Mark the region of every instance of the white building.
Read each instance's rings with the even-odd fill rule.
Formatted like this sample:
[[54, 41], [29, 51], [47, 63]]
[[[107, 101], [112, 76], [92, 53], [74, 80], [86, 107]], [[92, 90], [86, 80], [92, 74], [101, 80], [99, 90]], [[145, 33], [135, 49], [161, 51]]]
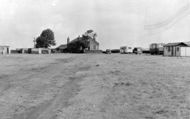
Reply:
[[8, 46], [0, 46], [0, 54], [10, 54], [10, 47]]
[[32, 48], [31, 50], [31, 54], [51, 54], [51, 49], [45, 48]]
[[132, 47], [124, 46], [122, 47], [120, 47], [120, 53], [123, 54], [128, 54], [133, 53], [133, 48]]
[[178, 42], [176, 43], [169, 43], [165, 45], [164, 46], [164, 56], [190, 56], [190, 45], [188, 43], [182, 42]]

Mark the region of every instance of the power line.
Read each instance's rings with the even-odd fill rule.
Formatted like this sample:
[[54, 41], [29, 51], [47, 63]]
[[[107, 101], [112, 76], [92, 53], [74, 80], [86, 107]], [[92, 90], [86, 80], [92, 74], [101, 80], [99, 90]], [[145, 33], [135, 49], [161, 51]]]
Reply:
[[[188, 3], [184, 6], [181, 8], [180, 9], [177, 13], [176, 11], [176, 14], [170, 17], [163, 21], [153, 24], [146, 24], [145, 22], [144, 29], [147, 30], [158, 30], [157, 32], [161, 31], [165, 29], [166, 30], [173, 26], [174, 25], [179, 21], [185, 17], [190, 13], [190, 5], [188, 0]], [[150, 23], [147, 18], [145, 19], [147, 19], [146, 22]], [[145, 16], [148, 17], [148, 15]]]

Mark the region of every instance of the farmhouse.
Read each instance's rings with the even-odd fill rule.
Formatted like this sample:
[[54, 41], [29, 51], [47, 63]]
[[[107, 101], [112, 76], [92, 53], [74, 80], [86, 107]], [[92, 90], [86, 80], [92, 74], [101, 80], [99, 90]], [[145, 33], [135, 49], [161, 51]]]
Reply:
[[92, 51], [93, 50], [99, 50], [99, 43], [94, 39], [89, 39], [89, 46], [88, 50]]
[[[76, 48], [72, 49], [77, 51], [71, 51], [74, 52], [79, 52], [92, 53], [96, 53], [94, 52], [99, 51], [99, 44], [94, 38], [88, 37], [89, 38], [85, 40], [83, 37], [85, 36], [81, 37], [79, 37], [73, 40], [67, 44], [67, 46], [68, 50], [73, 48], [73, 46]], [[86, 44], [87, 44], [87, 48], [83, 49], [83, 45]]]
[[0, 54], [9, 54], [10, 52], [10, 47], [8, 46], [0, 46]]
[[189, 43], [181, 42], [177, 42], [175, 43], [169, 43], [165, 45], [164, 46], [164, 56], [190, 56], [190, 44]]
[[99, 48], [99, 44], [96, 40], [96, 34], [92, 31], [87, 31], [86, 33], [81, 36], [79, 36], [73, 40], [71, 42], [69, 38], [67, 40], [67, 44], [63, 44], [56, 48], [56, 51], [60, 53], [64, 53], [68, 52], [75, 53], [98, 53], [100, 52]]
[[89, 42], [88, 46], [88, 50], [91, 51], [95, 51], [99, 50], [99, 44], [96, 40], [97, 34], [92, 30], [87, 30], [83, 35], [83, 37], [87, 37]]

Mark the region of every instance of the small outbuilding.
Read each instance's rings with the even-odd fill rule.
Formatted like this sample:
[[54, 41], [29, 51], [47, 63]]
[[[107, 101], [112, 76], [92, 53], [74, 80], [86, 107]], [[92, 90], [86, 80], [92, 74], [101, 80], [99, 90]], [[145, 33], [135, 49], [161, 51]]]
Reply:
[[189, 43], [181, 42], [178, 42], [174, 43], [169, 43], [165, 45], [164, 46], [164, 56], [178, 56], [176, 57], [185, 56], [190, 56], [190, 44]]
[[10, 47], [8, 46], [0, 46], [0, 54], [10, 54]]

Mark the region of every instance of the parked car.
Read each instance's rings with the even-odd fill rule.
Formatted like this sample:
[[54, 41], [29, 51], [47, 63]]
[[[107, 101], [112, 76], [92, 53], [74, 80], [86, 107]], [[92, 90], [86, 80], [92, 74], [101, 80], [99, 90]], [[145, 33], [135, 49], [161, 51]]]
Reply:
[[106, 49], [105, 53], [107, 54], [111, 54], [111, 50], [110, 49]]
[[133, 53], [136, 54], [142, 54], [142, 48], [138, 47], [136, 47], [133, 49]]

